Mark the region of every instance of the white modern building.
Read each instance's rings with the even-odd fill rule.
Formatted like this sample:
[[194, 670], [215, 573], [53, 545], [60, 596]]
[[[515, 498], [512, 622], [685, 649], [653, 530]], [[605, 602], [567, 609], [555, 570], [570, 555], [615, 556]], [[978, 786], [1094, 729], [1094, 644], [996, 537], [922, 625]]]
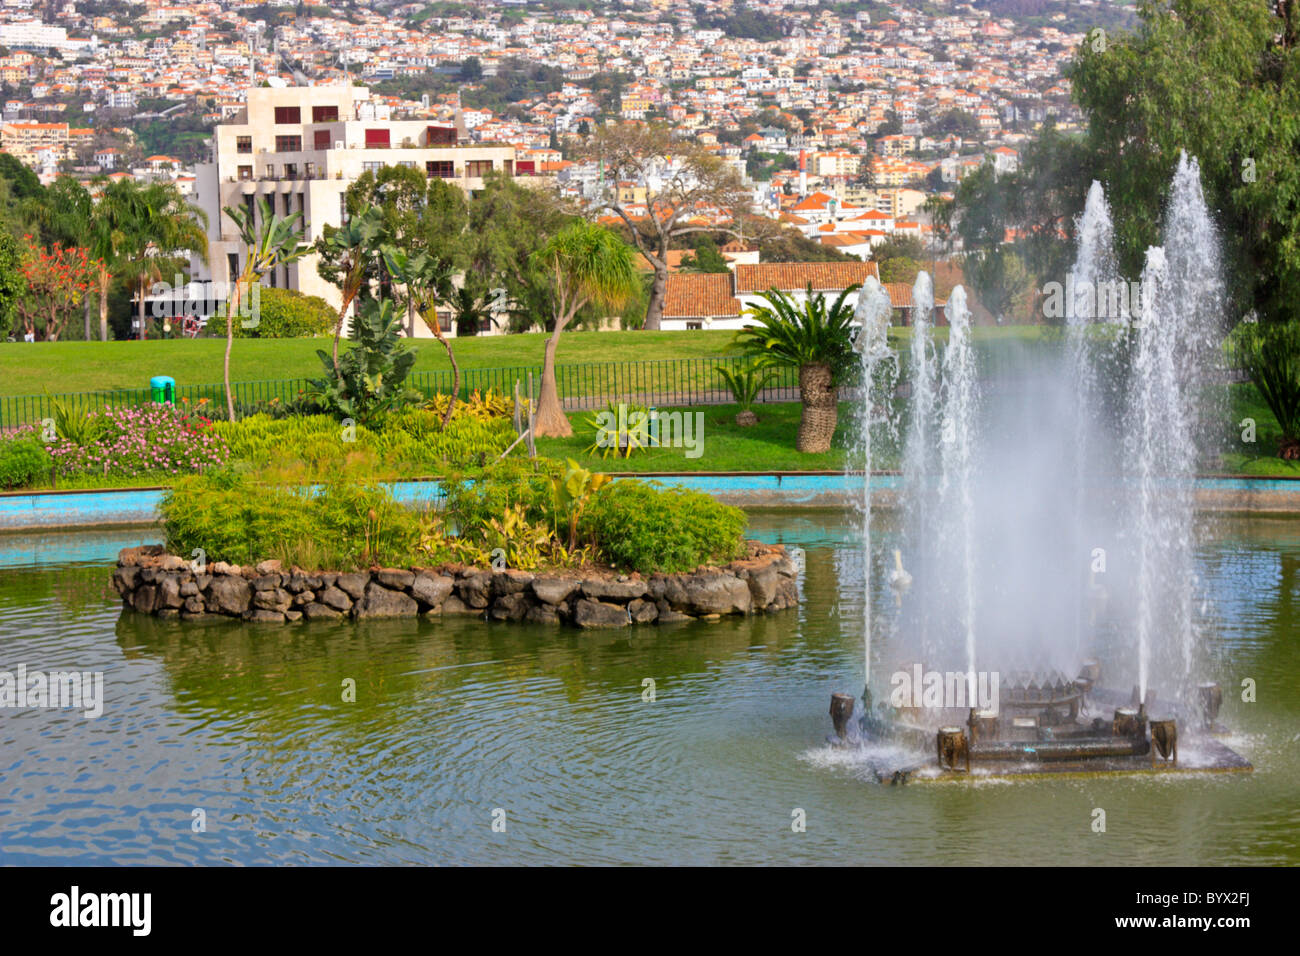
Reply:
[[[387, 105], [372, 99], [366, 87], [340, 85], [312, 87], [249, 88], [246, 108], [230, 122], [214, 128], [211, 162], [196, 166], [196, 200], [209, 218], [209, 263], [192, 262], [192, 275], [226, 289], [242, 265], [244, 253], [234, 222], [221, 210], [242, 205], [256, 214], [261, 198], [279, 215], [300, 213], [305, 242], [315, 242], [326, 226], [339, 227], [345, 220], [345, 191], [367, 171], [377, 171], [388, 165], [404, 165], [454, 184], [469, 193], [479, 190], [491, 170], [509, 176], [533, 176], [535, 164], [517, 161], [513, 145], [465, 144], [464, 125], [439, 125], [421, 119], [391, 120]], [[336, 306], [342, 301], [339, 290], [318, 275], [316, 255], [311, 254], [266, 276], [265, 284], [319, 296]], [[431, 335], [422, 325], [407, 332], [416, 335]]]

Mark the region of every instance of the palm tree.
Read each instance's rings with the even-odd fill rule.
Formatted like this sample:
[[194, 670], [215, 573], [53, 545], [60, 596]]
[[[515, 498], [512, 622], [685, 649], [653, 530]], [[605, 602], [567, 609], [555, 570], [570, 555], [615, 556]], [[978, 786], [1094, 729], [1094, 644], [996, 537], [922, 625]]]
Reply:
[[461, 287], [453, 289], [449, 299], [449, 304], [456, 326], [457, 337], [472, 336], [478, 335], [482, 329], [489, 327], [493, 321], [493, 312], [484, 299], [474, 287], [472, 277], [467, 274]]
[[382, 253], [387, 271], [393, 281], [405, 287], [408, 316], [419, 315], [447, 352], [453, 375], [450, 400], [442, 420], [444, 427], [449, 423], [454, 409], [459, 389], [460, 374], [451, 343], [442, 333], [436, 310], [436, 303], [450, 293], [453, 268], [450, 263], [425, 251], [412, 254], [389, 245], [383, 245]]
[[536, 260], [553, 278], [553, 331], [546, 344], [539, 402], [535, 422], [535, 436], [567, 437], [573, 433], [559, 400], [555, 369], [555, 361], [560, 335], [579, 310], [590, 303], [616, 310], [636, 291], [639, 281], [632, 248], [612, 231], [600, 225], [579, 220], [561, 229], [534, 255]]
[[735, 343], [742, 352], [752, 357], [758, 367], [792, 366], [798, 369], [802, 410], [796, 448], [801, 452], [824, 452], [829, 450], [837, 422], [837, 385], [853, 361], [851, 326], [853, 311], [844, 300], [859, 287], [853, 284], [841, 292], [828, 309], [825, 294], [812, 292], [810, 284], [801, 303], [774, 288], [763, 294], [769, 305], [754, 305], [744, 312], [758, 323], [739, 330]]
[[140, 191], [134, 180], [124, 180], [105, 186], [89, 217], [89, 245], [91, 254], [97, 261], [97, 276], [100, 340], [108, 341], [108, 309], [109, 291], [113, 272], [119, 268], [128, 254], [128, 233], [138, 214], [137, 209]]
[[302, 213], [294, 213], [288, 217], [282, 217], [272, 212], [265, 199], [258, 198], [260, 217], [245, 207], [224, 207], [224, 213], [235, 223], [245, 250], [244, 265], [232, 289], [226, 312], [226, 327], [227, 337], [224, 360], [223, 375], [229, 420], [236, 420], [230, 380], [230, 358], [233, 342], [235, 321], [239, 313], [241, 290], [248, 289], [250, 294], [255, 283], [260, 283], [263, 276], [281, 264], [286, 265], [304, 256], [309, 248], [300, 245], [302, 235], [294, 226]]
[[127, 216], [123, 231], [125, 242], [127, 272], [136, 288], [140, 341], [146, 338], [146, 295], [151, 284], [166, 275], [179, 273], [188, 263], [181, 253], [192, 252], [205, 262], [207, 257], [207, 215], [201, 208], [186, 201], [172, 183], [158, 182], [141, 187], [133, 183], [122, 198]]
[[359, 215], [354, 216], [337, 229], [328, 231], [317, 241], [316, 250], [326, 262], [327, 270], [335, 272], [342, 294], [333, 341], [332, 356], [336, 377], [339, 373], [338, 350], [340, 337], [347, 312], [367, 281], [366, 272], [376, 245], [383, 233], [383, 216], [379, 208], [372, 206]]

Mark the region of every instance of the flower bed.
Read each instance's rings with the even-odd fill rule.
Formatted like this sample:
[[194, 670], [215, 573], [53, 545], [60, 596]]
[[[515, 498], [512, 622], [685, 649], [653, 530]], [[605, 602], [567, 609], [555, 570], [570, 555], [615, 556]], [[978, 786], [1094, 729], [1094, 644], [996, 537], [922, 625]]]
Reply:
[[199, 416], [190, 416], [167, 404], [150, 404], [136, 407], [111, 408], [85, 418], [85, 437], [80, 442], [61, 437], [45, 443], [60, 477], [96, 475], [131, 477], [147, 474], [178, 475], [197, 473], [226, 462], [229, 452], [225, 441], [212, 430], [210, 421]]

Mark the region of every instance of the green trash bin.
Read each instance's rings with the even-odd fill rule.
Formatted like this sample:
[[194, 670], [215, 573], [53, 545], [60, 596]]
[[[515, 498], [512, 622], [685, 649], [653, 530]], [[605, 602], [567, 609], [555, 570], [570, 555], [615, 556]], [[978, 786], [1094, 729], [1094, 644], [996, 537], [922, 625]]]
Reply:
[[173, 378], [166, 376], [155, 376], [150, 379], [151, 400], [156, 403], [175, 403], [175, 382]]

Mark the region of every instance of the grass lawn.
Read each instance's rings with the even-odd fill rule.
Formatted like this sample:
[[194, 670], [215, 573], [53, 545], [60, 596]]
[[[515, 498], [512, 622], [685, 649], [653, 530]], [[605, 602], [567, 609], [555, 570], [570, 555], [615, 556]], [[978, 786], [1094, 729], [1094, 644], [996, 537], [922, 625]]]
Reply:
[[[839, 421], [832, 450], [819, 454], [801, 454], [794, 449], [801, 409], [798, 403], [754, 405], [759, 424], [743, 428], [734, 423], [739, 405], [707, 405], [681, 411], [702, 414], [703, 433], [693, 429], [692, 435], [698, 440], [699, 457], [687, 457], [687, 447], [655, 447], [633, 453], [630, 458], [601, 455], [602, 449], [587, 451], [595, 441], [595, 426], [589, 423], [593, 413], [573, 413], [568, 415], [575, 434], [566, 439], [546, 438], [537, 439], [538, 454], [557, 459], [573, 458], [586, 468], [611, 473], [637, 473], [663, 471], [764, 471], [839, 470], [845, 467], [846, 448], [851, 442], [853, 407], [841, 402]], [[893, 468], [893, 462], [883, 462], [880, 468]]]
[[[127, 388], [146, 388], [152, 375], [169, 375], [180, 385], [221, 384], [225, 341], [221, 339], [167, 340], [95, 342], [0, 343], [0, 395], [39, 395], [46, 389], [53, 393], [83, 392]], [[696, 358], [721, 354], [734, 333], [723, 331], [659, 332], [567, 332], [562, 337], [557, 358], [560, 364]], [[306, 339], [248, 339], [235, 341], [231, 361], [231, 381], [257, 381], [315, 377], [322, 372], [316, 349], [331, 350], [330, 338]], [[476, 337], [452, 340], [458, 362], [463, 367], [541, 366], [546, 335], [540, 334]], [[418, 339], [414, 343], [419, 352], [416, 371], [450, 369], [444, 349], [436, 340]]]
[[[1231, 385], [1230, 398], [1229, 446], [1235, 450], [1223, 453], [1221, 469], [1224, 473], [1272, 477], [1300, 478], [1300, 462], [1285, 461], [1277, 457], [1277, 447], [1281, 432], [1276, 420], [1253, 384]], [[1242, 440], [1246, 429], [1241, 423], [1247, 418], [1255, 420], [1255, 440], [1253, 444]]]
[[[0, 342], [0, 396], [40, 395], [46, 389], [55, 394], [147, 387], [150, 377], [169, 374], [179, 386], [221, 384], [225, 339], [183, 339], [99, 342], [15, 343]], [[564, 333], [556, 360], [562, 364], [601, 362], [629, 362], [699, 358], [724, 354], [735, 335], [732, 331], [701, 330], [661, 332], [621, 331]], [[329, 338], [307, 339], [247, 339], [235, 341], [231, 362], [231, 381], [244, 382], [314, 377], [322, 371], [316, 349], [330, 350]], [[452, 340], [458, 362], [463, 368], [541, 365], [546, 334], [474, 337]], [[988, 343], [1034, 341], [1045, 336], [1038, 325], [976, 329], [976, 339]], [[418, 339], [416, 371], [440, 371], [450, 367], [442, 346], [433, 339]], [[897, 341], [907, 337], [907, 329], [895, 328], [890, 333]], [[936, 339], [946, 339], [947, 328], [936, 330]]]

